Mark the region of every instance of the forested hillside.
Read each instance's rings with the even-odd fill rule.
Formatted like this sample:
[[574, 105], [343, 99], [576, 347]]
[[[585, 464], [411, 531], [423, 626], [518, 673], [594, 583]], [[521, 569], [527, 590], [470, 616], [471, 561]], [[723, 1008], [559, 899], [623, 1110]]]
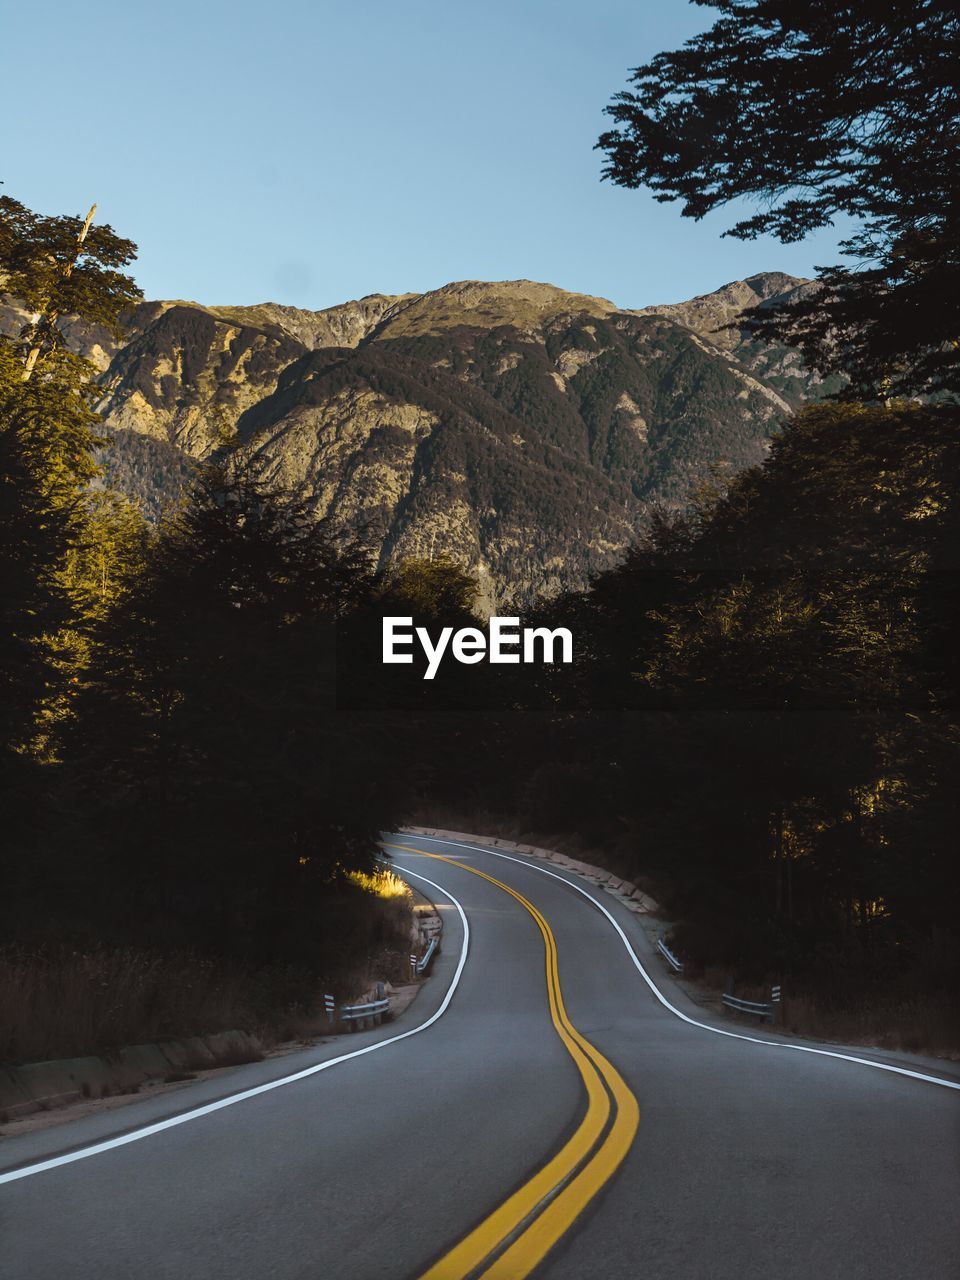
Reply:
[[[98, 407], [111, 446], [103, 455], [108, 480], [153, 518], [177, 500], [195, 462], [212, 460], [238, 443], [254, 459], [258, 475], [301, 493], [316, 516], [372, 540], [381, 566], [406, 556], [451, 554], [479, 578], [483, 607], [532, 602], [537, 596], [586, 585], [591, 575], [613, 565], [655, 506], [682, 507], [715, 467], [734, 472], [763, 458], [771, 434], [791, 409], [827, 388], [789, 352], [727, 328], [749, 304], [802, 292], [802, 283], [780, 273], [741, 282], [690, 303], [635, 313], [618, 310], [609, 302], [526, 281], [452, 284], [427, 295], [375, 296], [317, 313], [276, 306], [207, 308], [185, 303], [142, 303], [123, 316], [121, 336], [73, 320], [63, 330], [71, 346], [97, 364]], [[22, 308], [7, 304], [8, 330], [25, 319]]]

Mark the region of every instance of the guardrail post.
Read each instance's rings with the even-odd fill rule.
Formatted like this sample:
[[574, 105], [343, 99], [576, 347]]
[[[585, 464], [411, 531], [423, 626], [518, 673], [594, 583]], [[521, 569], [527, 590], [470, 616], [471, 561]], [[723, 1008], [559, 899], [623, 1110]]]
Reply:
[[721, 1005], [721, 1010], [724, 1016], [729, 1016], [730, 1010], [723, 998], [724, 995], [733, 993], [734, 989], [733, 978], [733, 974], [728, 974], [725, 980], [722, 988]]

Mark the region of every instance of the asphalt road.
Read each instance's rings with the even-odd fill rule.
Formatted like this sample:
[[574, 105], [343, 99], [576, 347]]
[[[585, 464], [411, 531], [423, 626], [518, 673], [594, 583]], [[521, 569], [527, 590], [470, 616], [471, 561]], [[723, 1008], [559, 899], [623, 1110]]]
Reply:
[[[743, 1028], [744, 1039], [717, 1034], [683, 1016], [729, 1031], [693, 1006], [666, 975], [633, 917], [608, 895], [591, 889], [610, 917], [574, 887], [576, 878], [545, 874], [537, 863], [408, 835], [395, 840], [459, 863], [393, 850], [396, 864], [430, 880], [445, 923], [443, 951], [415, 1004], [397, 1022], [45, 1131], [0, 1141], [0, 1274], [12, 1280], [254, 1280], [414, 1280], [480, 1276], [508, 1280], [530, 1273], [556, 1280], [649, 1276], [661, 1280], [743, 1280], [774, 1277], [960, 1280], [960, 1090], [898, 1072], [958, 1081], [942, 1064], [827, 1046], [899, 1071], [775, 1046], [775, 1036]], [[624, 943], [628, 942], [673, 1010], [657, 999]]]

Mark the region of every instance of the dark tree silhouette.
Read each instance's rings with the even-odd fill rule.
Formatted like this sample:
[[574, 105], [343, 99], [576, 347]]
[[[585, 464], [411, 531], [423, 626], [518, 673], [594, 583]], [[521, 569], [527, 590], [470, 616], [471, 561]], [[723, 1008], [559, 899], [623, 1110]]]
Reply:
[[758, 203], [760, 211], [737, 221], [726, 234], [746, 239], [768, 232], [789, 243], [849, 215], [857, 228], [841, 247], [862, 266], [820, 268], [820, 287], [789, 307], [754, 310], [750, 322], [757, 334], [799, 345], [811, 365], [848, 376], [850, 398], [960, 389], [960, 87], [955, 69], [960, 59], [960, 13], [944, 0], [891, 0], [830, 5], [814, 0], [718, 0], [718, 22], [679, 50], [662, 53], [632, 73], [632, 88], [615, 96], [607, 111], [616, 124], [597, 143], [607, 154], [604, 176], [627, 188], [650, 187], [661, 201], [681, 200], [683, 215], [698, 218], [741, 197]]
[[125, 903], [140, 928], [160, 930], [163, 939], [241, 953], [259, 961], [292, 958], [311, 964], [324, 940], [317, 934], [318, 904], [344, 869], [370, 869], [379, 831], [392, 817], [386, 787], [379, 785], [377, 750], [361, 722], [337, 711], [335, 629], [372, 587], [363, 553], [340, 545], [297, 499], [271, 491], [236, 461], [205, 471], [184, 511], [163, 528], [144, 565], [99, 628], [93, 659], [77, 702], [77, 720], [67, 743], [66, 764], [87, 828], [77, 845], [95, 870], [88, 910], [115, 930]]

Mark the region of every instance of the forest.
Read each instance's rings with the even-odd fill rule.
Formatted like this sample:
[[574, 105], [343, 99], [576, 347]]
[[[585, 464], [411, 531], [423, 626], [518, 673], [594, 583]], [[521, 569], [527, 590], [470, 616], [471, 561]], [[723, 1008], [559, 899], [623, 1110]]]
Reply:
[[[576, 644], [569, 667], [445, 667], [427, 684], [420, 668], [382, 666], [381, 618], [408, 615], [431, 632], [475, 624], [476, 583], [453, 561], [406, 561], [378, 570], [360, 534], [349, 538], [315, 521], [302, 496], [265, 485], [234, 441], [196, 474], [186, 500], [154, 526], [104, 483], [91, 365], [70, 352], [58, 322], [67, 315], [114, 328], [140, 294], [128, 271], [136, 247], [106, 225], [38, 214], [0, 195], [0, 275], [36, 320], [0, 345], [0, 1001], [76, 970], [102, 986], [136, 965], [160, 975], [148, 998], [164, 1035], [193, 1034], [201, 1017], [265, 1026], [282, 1010], [308, 1012], [324, 983], [343, 989], [378, 955], [404, 948], [397, 916], [362, 884], [375, 871], [379, 834], [409, 820], [526, 836], [590, 854], [650, 889], [672, 921], [671, 939], [696, 973], [729, 972], [746, 988], [777, 979], [801, 1006], [906, 1047], [957, 1048], [960, 1036], [952, 995], [960, 978], [958, 827], [960, 756], [960, 411], [957, 407], [958, 94], [942, 51], [957, 39], [949, 5], [851, 6], [840, 15], [809, 5], [790, 23], [772, 0], [728, 1], [712, 30], [641, 69], [608, 108], [614, 125], [600, 140], [611, 182], [652, 189], [693, 217], [746, 197], [763, 208], [729, 233], [797, 239], [842, 214], [859, 220], [840, 267], [824, 268], [818, 288], [788, 310], [757, 311], [750, 325], [796, 347], [838, 390], [785, 423], [763, 464], [703, 486], [683, 510], [656, 513], [620, 565], [528, 612], [523, 625], [568, 626]], [[158, 992], [173, 971], [241, 993], [225, 1013], [185, 1001], [167, 1008]], [[37, 1055], [108, 1047], [131, 1028], [105, 998], [85, 1041], [28, 1041]], [[9, 1016], [0, 1061], [27, 1053]]]

